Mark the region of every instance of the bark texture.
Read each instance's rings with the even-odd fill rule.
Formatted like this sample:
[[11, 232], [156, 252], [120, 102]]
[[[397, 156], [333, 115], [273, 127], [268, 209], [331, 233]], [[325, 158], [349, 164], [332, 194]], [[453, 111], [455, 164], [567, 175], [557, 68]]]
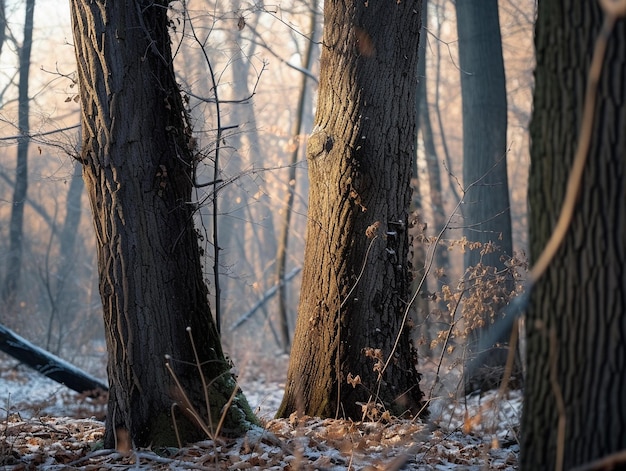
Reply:
[[[626, 159], [626, 24], [620, 20], [610, 38], [598, 90], [592, 139], [576, 207], [569, 231], [553, 262], [534, 289], [528, 313], [527, 330], [528, 368], [522, 422], [521, 468], [525, 470], [555, 469], [559, 453], [563, 459], [563, 469], [569, 469], [626, 448], [626, 361]], [[531, 257], [536, 260], [547, 242], [559, 214], [582, 120], [583, 100], [593, 48], [603, 19], [597, 3], [575, 0], [540, 2], [535, 37], [537, 62], [533, 117], [531, 124], [531, 169], [529, 185]], [[558, 419], [564, 420], [563, 448], [559, 447]]]
[[[167, 24], [167, 5], [149, 1], [96, 3], [86, 0], [72, 0], [71, 5], [80, 87], [83, 136], [82, 154], [83, 174], [93, 213], [97, 242], [100, 286], [109, 359], [108, 368], [110, 395], [106, 422], [105, 447], [115, 446], [123, 428], [136, 446], [177, 445], [172, 423], [176, 420], [183, 442], [204, 436], [193, 420], [184, 421], [185, 411], [193, 406], [210, 429], [214, 429], [222, 414], [226, 414], [225, 432], [238, 433], [252, 420], [252, 415], [241, 393], [235, 395], [233, 404], [226, 413], [221, 411], [236, 387], [223, 353], [208, 303], [191, 203], [193, 152], [189, 145], [190, 131], [181, 97], [174, 77]], [[176, 383], [166, 369], [166, 355], [180, 382]], [[173, 418], [170, 412], [174, 401], [178, 404]], [[193, 347], [186, 327], [195, 338]], [[195, 366], [197, 356], [202, 368]]]
[[[363, 416], [362, 405], [372, 401], [383, 404], [396, 414], [417, 413], [422, 405], [415, 351], [409, 337], [409, 322], [402, 322], [409, 296], [410, 276], [408, 268], [407, 215], [411, 196], [410, 179], [416, 139], [415, 116], [416, 71], [421, 8], [421, 1], [386, 2], [326, 1], [324, 5], [324, 33], [320, 69], [319, 95], [314, 129], [307, 144], [310, 183], [308, 224], [301, 296], [284, 400], [278, 412], [278, 416], [288, 416], [295, 411], [321, 417], [343, 416], [359, 419]], [[349, 375], [360, 378], [361, 384], [348, 384]], [[391, 354], [391, 358], [379, 381], [379, 372]]]

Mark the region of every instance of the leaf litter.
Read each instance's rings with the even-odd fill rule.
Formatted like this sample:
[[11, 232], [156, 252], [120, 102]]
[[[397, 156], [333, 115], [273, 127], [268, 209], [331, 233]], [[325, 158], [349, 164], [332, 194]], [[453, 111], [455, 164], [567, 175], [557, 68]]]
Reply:
[[243, 438], [207, 440], [182, 448], [171, 448], [164, 450], [134, 449], [124, 453], [117, 450], [100, 449], [104, 432], [103, 416], [105, 405], [86, 397], [68, 391], [34, 372], [0, 356], [0, 470], [124, 470], [128, 469], [181, 470], [235, 470], [256, 469], [279, 470], [476, 470], [517, 470], [519, 450], [518, 433], [522, 399], [521, 391], [509, 391], [500, 397], [496, 391], [458, 399], [441, 398], [431, 402], [431, 418], [426, 421], [402, 419], [372, 422], [292, 416], [287, 419], [272, 419], [282, 397], [283, 385], [263, 375], [250, 372], [240, 383], [249, 401], [261, 419], [262, 426], [253, 428]]

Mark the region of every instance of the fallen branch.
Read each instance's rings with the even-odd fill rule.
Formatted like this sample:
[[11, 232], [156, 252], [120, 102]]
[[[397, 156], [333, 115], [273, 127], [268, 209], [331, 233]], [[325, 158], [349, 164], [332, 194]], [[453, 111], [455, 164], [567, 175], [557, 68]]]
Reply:
[[0, 350], [6, 353], [45, 376], [77, 392], [86, 394], [93, 398], [101, 393], [108, 391], [108, 387], [105, 383], [81, 370], [73, 365], [28, 341], [4, 326], [0, 325]]
[[285, 284], [295, 277], [302, 269], [301, 267], [295, 268], [286, 275], [281, 282], [276, 284], [276, 285], [266, 291], [262, 298], [248, 311], [244, 314], [228, 329], [232, 332], [239, 327], [253, 316], [256, 311], [260, 308], [270, 299], [277, 293], [279, 287]]

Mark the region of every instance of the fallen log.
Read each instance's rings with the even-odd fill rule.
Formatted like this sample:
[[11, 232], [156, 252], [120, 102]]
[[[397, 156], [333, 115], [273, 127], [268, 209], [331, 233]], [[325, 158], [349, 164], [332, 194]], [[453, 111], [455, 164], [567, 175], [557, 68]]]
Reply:
[[83, 371], [66, 361], [33, 344], [4, 326], [0, 325], [0, 350], [6, 353], [45, 376], [77, 392], [96, 397], [109, 390], [107, 384]]

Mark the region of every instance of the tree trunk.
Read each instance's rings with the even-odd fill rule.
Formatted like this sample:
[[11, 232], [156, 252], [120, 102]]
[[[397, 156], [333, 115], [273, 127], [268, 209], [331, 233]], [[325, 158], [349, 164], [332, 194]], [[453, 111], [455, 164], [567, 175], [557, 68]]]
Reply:
[[[222, 113], [228, 120], [228, 124], [238, 125], [238, 129], [223, 140], [228, 144], [223, 148], [221, 156], [230, 147], [235, 151], [226, 159], [222, 157], [219, 172], [226, 182], [233, 178], [232, 183], [222, 189], [216, 194], [220, 217], [218, 229], [221, 264], [218, 268], [228, 276], [222, 276], [222, 297], [229, 300], [225, 304], [223, 325], [230, 325], [235, 319], [234, 315], [250, 309], [250, 294], [254, 297], [263, 292], [272, 282], [271, 275], [275, 261], [276, 239], [272, 209], [263, 183], [248, 180], [246, 171], [259, 164], [263, 166], [268, 157], [264, 143], [260, 140], [255, 106], [246, 102], [246, 98], [251, 96], [250, 79], [255, 73], [254, 60], [257, 43], [246, 39], [249, 28], [254, 28], [260, 17], [255, 15], [246, 19], [247, 23], [243, 29], [233, 28], [225, 31], [226, 43], [232, 46], [233, 56], [229, 58], [228, 70], [231, 75], [231, 86], [221, 96], [236, 103], [221, 106]], [[231, 0], [230, 5], [235, 12], [241, 4], [236, 0]], [[250, 291], [250, 286], [252, 279], [259, 290]]]
[[278, 415], [285, 417], [296, 411], [321, 417], [342, 416], [361, 419], [367, 404], [383, 404], [393, 414], [418, 413], [422, 406], [416, 352], [410, 342], [410, 326], [404, 317], [409, 297], [407, 222], [411, 193], [411, 162], [415, 152], [415, 104], [417, 59], [421, 6], [421, 1], [391, 2], [347, 2], [326, 1], [324, 5], [324, 32], [318, 103], [314, 129], [308, 142], [307, 154], [310, 182], [308, 226], [300, 304], [285, 393]]
[[61, 260], [59, 272], [62, 279], [66, 279], [75, 261], [75, 249], [82, 212], [81, 201], [84, 189], [84, 182], [81, 177], [81, 170], [79, 165], [77, 164], [74, 169], [71, 179], [66, 199], [65, 220], [61, 231], [59, 235], [60, 245], [59, 251]]
[[[528, 364], [522, 421], [521, 468], [525, 470], [558, 469], [557, 458], [563, 458], [563, 469], [570, 469], [626, 448], [626, 361], [626, 213], [626, 106], [624, 100], [626, 61], [626, 31], [624, 20], [620, 20], [608, 40], [605, 63], [599, 80], [590, 148], [571, 224], [555, 258], [533, 290], [527, 317], [527, 352]], [[535, 262], [549, 238], [560, 211], [583, 117], [583, 101], [594, 44], [602, 23], [602, 15], [596, 2], [570, 0], [561, 2], [540, 2], [535, 37], [537, 63], [531, 135], [531, 168], [529, 184], [530, 253]], [[560, 430], [559, 419], [565, 427]]]
[[[291, 219], [296, 189], [296, 167], [301, 150], [300, 137], [303, 131], [305, 113], [310, 116], [306, 111], [306, 103], [309, 77], [302, 73], [297, 107], [291, 133], [293, 150], [290, 156], [287, 183], [287, 194], [286, 201], [283, 207], [282, 222], [278, 244], [276, 260], [277, 269], [279, 329], [283, 352], [289, 353], [291, 346], [291, 338], [289, 328], [289, 310], [287, 304], [287, 294], [288, 288], [285, 279], [289, 238], [291, 226]], [[313, 60], [314, 45], [316, 34], [316, 26], [318, 22], [318, 0], [312, 0], [310, 7], [309, 40], [307, 38], [301, 66], [304, 70], [310, 70]]]
[[5, 12], [5, 0], [0, 0], [0, 58], [2, 55], [2, 51], [6, 37], [6, 25], [7, 27]]
[[[418, 108], [419, 115], [418, 117], [426, 158], [428, 178], [430, 190], [430, 203], [434, 219], [434, 233], [438, 234], [444, 227], [446, 222], [446, 215], [442, 197], [443, 193], [439, 160], [435, 144], [429, 107], [427, 88], [427, 77], [429, 72], [426, 66], [426, 56], [427, 44], [423, 40], [420, 44], [420, 56], [418, 64], [418, 77], [420, 81], [418, 89], [418, 100], [421, 104]], [[435, 267], [441, 269], [448, 269], [449, 263], [448, 248], [439, 245], [436, 249]], [[427, 21], [425, 14], [422, 29], [422, 34], [426, 35]], [[424, 11], [426, 11], [427, 2], [424, 2]]]
[[[426, 60], [427, 40], [419, 43], [418, 71], [417, 110], [417, 127], [422, 136], [430, 191], [428, 202], [431, 208], [433, 220], [429, 222], [437, 235], [443, 229], [446, 219], [443, 204], [440, 171], [430, 115], [427, 88], [427, 73]], [[432, 329], [434, 322], [440, 315], [441, 309], [445, 307], [445, 303], [440, 301], [440, 306], [431, 309], [429, 301], [429, 285], [433, 292], [437, 292], [441, 287], [441, 278], [434, 278], [431, 273], [426, 273], [423, 269], [417, 272], [417, 277], [412, 286], [416, 286], [423, 275], [430, 276], [435, 282], [425, 283], [422, 289], [423, 293], [419, 295], [422, 309], [418, 309], [419, 340], [420, 353], [426, 355], [431, 354]], [[435, 249], [434, 270], [444, 270], [448, 268], [449, 262], [447, 248], [440, 243]], [[427, 33], [428, 1], [424, 0], [422, 6], [424, 12], [422, 26], [422, 37], [426, 38]], [[416, 163], [413, 172], [415, 178], [419, 178]], [[415, 270], [422, 267], [414, 266]]]
[[2, 288], [2, 299], [5, 304], [5, 309], [8, 313], [12, 312], [16, 301], [21, 273], [23, 254], [23, 229], [24, 209], [27, 196], [28, 178], [29, 119], [30, 99], [28, 95], [30, 62], [32, 45], [33, 21], [35, 5], [35, 0], [27, 0], [25, 18], [23, 43], [19, 53], [20, 66], [18, 92], [18, 127], [21, 135], [18, 140], [16, 172], [11, 218], [9, 226], [9, 252], [6, 258], [6, 269], [4, 282]]
[[[76, 251], [76, 242], [81, 215], [81, 199], [84, 187], [82, 176], [82, 166], [76, 161], [65, 202], [65, 217], [62, 229], [58, 231], [56, 225], [52, 226], [43, 269], [41, 275], [50, 306], [50, 316], [48, 322], [47, 337], [45, 349], [59, 356], [62, 346], [68, 346], [67, 337], [72, 330], [72, 323], [76, 316], [77, 306], [80, 301], [80, 295], [76, 290], [78, 284], [73, 282], [71, 276], [76, 261], [78, 257]], [[59, 251], [58, 256], [53, 256], [52, 249], [52, 241], [56, 235], [59, 241]], [[56, 331], [56, 345], [51, 347], [55, 329]], [[83, 338], [76, 338], [77, 342], [82, 342]], [[70, 348], [75, 348], [77, 344], [72, 345], [70, 341]], [[51, 262], [53, 257], [58, 263]]]
[[[512, 242], [506, 156], [507, 102], [497, 0], [477, 2], [472, 0], [458, 0], [456, 4], [463, 107], [463, 180], [466, 193], [463, 206], [464, 234], [468, 241], [480, 243], [479, 249], [466, 250], [465, 261], [467, 284], [472, 294], [485, 292], [494, 282], [499, 284], [497, 273], [504, 273], [505, 266], [503, 258], [512, 256]], [[476, 351], [479, 339], [485, 334], [495, 315], [506, 302], [500, 291], [510, 293], [513, 287], [511, 276], [504, 276], [505, 285], [496, 292], [485, 293], [486, 298], [479, 301], [480, 305], [492, 304], [485, 312], [467, 311], [465, 321], [471, 331], [468, 336], [470, 357], [479, 353], [481, 357], [477, 368], [466, 371], [465, 381], [466, 392], [491, 388], [497, 385], [501, 376], [491, 374], [493, 367], [503, 368], [507, 358], [497, 348], [485, 353]], [[510, 331], [504, 333], [498, 342], [506, 342], [510, 337]], [[487, 248], [493, 243], [497, 248], [493, 251]], [[473, 271], [479, 265], [486, 268]], [[491, 296], [499, 298], [492, 302]]]
[[[97, 240], [100, 286], [109, 359], [108, 368], [110, 396], [106, 422], [105, 447], [114, 447], [120, 429], [125, 430], [136, 446], [177, 445], [177, 433], [184, 442], [204, 437], [197, 422], [202, 422], [213, 434], [221, 415], [226, 415], [224, 431], [238, 434], [254, 419], [230, 372], [208, 304], [191, 204], [193, 153], [189, 142], [191, 131], [174, 75], [167, 24], [167, 8], [151, 1], [97, 4], [86, 0], [71, 0], [71, 7], [79, 75], [83, 138], [82, 152], [83, 174], [93, 213]], [[198, 411], [199, 420], [187, 419], [192, 408]], [[235, 400], [226, 412], [221, 411], [232, 396]], [[176, 374], [178, 383], [166, 368], [166, 361]]]
[[[54, 230], [55, 224], [56, 223], [53, 217], [48, 213], [47, 209], [36, 201], [32, 199], [27, 196], [25, 203], [27, 203], [30, 207], [36, 214], [40, 216], [43, 221], [50, 229], [50, 230]], [[9, 186], [15, 187], [15, 181], [10, 178], [4, 171], [0, 170], [0, 178], [6, 182]]]

